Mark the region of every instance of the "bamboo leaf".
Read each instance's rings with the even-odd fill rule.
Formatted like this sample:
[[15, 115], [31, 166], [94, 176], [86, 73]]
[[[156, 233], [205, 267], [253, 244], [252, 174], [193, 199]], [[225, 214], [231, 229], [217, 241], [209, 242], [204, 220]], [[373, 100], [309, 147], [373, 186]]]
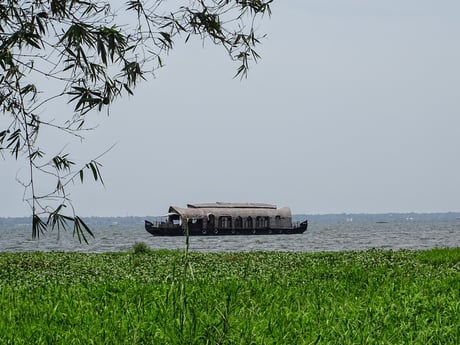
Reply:
[[76, 216], [74, 218], [74, 235], [76, 234], [80, 242], [81, 242], [82, 238], [83, 240], [86, 244], [88, 244], [88, 240], [86, 236], [85, 237], [85, 233], [89, 234], [90, 236], [94, 238], [94, 234], [93, 233], [89, 227], [80, 217]]
[[46, 224], [38, 215], [34, 214], [32, 218], [32, 238], [35, 239], [39, 239], [40, 234], [42, 234], [46, 231], [47, 227]]
[[89, 165], [89, 167], [91, 170], [92, 171], [94, 180], [97, 181], [98, 179], [98, 175], [96, 167], [93, 162], [90, 162]]

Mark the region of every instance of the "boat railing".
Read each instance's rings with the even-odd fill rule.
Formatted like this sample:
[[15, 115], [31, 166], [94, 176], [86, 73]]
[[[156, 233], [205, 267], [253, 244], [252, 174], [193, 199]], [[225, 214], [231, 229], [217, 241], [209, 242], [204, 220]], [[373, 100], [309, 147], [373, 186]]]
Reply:
[[175, 229], [180, 227], [180, 224], [175, 224], [170, 222], [164, 221], [153, 221], [152, 223], [154, 227], [162, 228], [167, 229]]

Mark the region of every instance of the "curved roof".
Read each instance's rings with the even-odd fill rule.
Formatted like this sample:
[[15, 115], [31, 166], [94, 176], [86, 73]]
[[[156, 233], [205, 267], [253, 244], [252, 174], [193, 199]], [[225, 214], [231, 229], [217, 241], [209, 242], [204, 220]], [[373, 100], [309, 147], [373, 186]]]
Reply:
[[[216, 217], [222, 216], [243, 217], [252, 217], [263, 216], [274, 217], [279, 216], [284, 218], [291, 217], [291, 212], [288, 207], [276, 208], [252, 207], [247, 206], [243, 207], [225, 207], [221, 205], [218, 207], [203, 207], [203, 206], [196, 208], [190, 207], [186, 208], [182, 208], [174, 206], [170, 206], [169, 211], [177, 214], [186, 219], [201, 218], [208, 218], [209, 215], [213, 215]], [[215, 204], [211, 204], [209, 205], [215, 206]]]
[[190, 208], [257, 208], [272, 209], [276, 209], [277, 207], [276, 205], [264, 203], [238, 203], [220, 202], [216, 202], [214, 203], [202, 203], [188, 204], [187, 207]]

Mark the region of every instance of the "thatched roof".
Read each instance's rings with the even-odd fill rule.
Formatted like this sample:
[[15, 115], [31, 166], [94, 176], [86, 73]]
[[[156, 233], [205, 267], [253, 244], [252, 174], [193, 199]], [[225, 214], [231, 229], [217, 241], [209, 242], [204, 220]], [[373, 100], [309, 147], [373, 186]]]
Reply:
[[190, 208], [257, 208], [276, 209], [277, 207], [276, 205], [264, 203], [240, 203], [220, 202], [217, 202], [213, 203], [202, 203], [188, 204], [187, 207]]
[[254, 218], [258, 216], [267, 217], [274, 217], [279, 216], [283, 218], [291, 217], [291, 212], [289, 208], [285, 207], [277, 209], [276, 206], [267, 204], [251, 204], [247, 203], [243, 204], [229, 203], [209, 203], [205, 204], [196, 204], [190, 205], [186, 208], [183, 208], [175, 206], [170, 206], [168, 213], [175, 213], [179, 215], [184, 219], [191, 219], [208, 218], [210, 214], [216, 217], [225, 216], [237, 217], [239, 216], [243, 218], [248, 217], [252, 217]]

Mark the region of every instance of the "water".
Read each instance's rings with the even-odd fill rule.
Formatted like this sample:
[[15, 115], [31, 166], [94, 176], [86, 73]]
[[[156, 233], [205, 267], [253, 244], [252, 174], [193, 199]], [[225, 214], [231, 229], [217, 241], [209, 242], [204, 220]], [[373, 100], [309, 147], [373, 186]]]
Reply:
[[[437, 247], [460, 247], [460, 219], [451, 221], [405, 221], [384, 223], [368, 222], [342, 222], [320, 223], [310, 222], [307, 232], [300, 235], [281, 235], [223, 236], [190, 237], [190, 250], [205, 252], [260, 251], [294, 251], [307, 252], [330, 251], [364, 250], [373, 248], [390, 249], [427, 249]], [[51, 232], [41, 236], [40, 240], [31, 240], [31, 225], [24, 225], [4, 226], [0, 227], [0, 252], [48, 251], [93, 252], [110, 252], [129, 251], [136, 242], [143, 242], [153, 249], [183, 249], [185, 245], [185, 237], [153, 237], [144, 230], [143, 223], [123, 225], [116, 224], [104, 226], [98, 225], [93, 228], [96, 238], [90, 238], [89, 244], [80, 244], [77, 239], [72, 237], [71, 232]]]

